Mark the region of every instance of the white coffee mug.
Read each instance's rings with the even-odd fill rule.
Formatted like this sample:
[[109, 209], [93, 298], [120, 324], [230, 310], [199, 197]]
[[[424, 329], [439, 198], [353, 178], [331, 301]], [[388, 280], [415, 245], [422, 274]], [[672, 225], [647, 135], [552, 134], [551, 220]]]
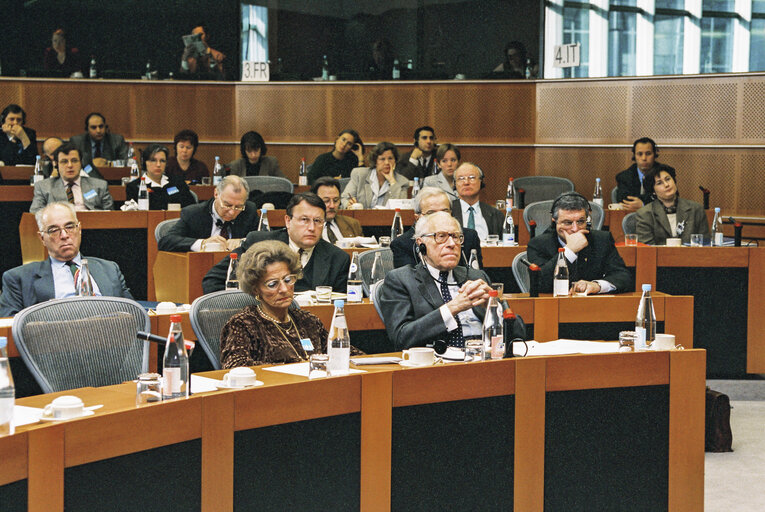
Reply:
[[661, 351], [668, 350], [674, 350], [676, 345], [675, 335], [669, 334], [656, 334], [655, 339], [651, 346], [653, 350]]
[[404, 351], [403, 350], [402, 356], [405, 361], [409, 361], [411, 364], [421, 366], [434, 364], [435, 356], [435, 352], [433, 348], [423, 347], [415, 347]]
[[681, 243], [681, 239], [679, 238], [667, 238], [666, 241], [666, 245], [669, 247], [678, 247], [682, 245]]
[[43, 411], [43, 416], [56, 419], [67, 419], [82, 416], [84, 405], [82, 400], [76, 396], [64, 395], [53, 400], [50, 404], [46, 405]]
[[251, 386], [256, 383], [256, 374], [250, 367], [237, 367], [232, 369], [226, 374], [224, 375], [223, 380], [224, 384], [229, 387], [236, 388]]

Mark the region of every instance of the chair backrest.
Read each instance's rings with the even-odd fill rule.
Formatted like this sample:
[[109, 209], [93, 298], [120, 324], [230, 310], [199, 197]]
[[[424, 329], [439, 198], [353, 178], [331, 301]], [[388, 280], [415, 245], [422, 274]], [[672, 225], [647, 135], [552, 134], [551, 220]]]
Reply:
[[379, 298], [381, 289], [384, 282], [384, 278], [383, 280], [377, 282], [372, 285], [370, 293], [370, 296], [372, 300], [379, 317], [384, 323], [384, 320], [380, 305]]
[[529, 279], [529, 269], [520, 261], [526, 257], [527, 252], [525, 251], [517, 254], [514, 258], [512, 264], [512, 271], [517, 284], [522, 293], [528, 293], [530, 288]]
[[385, 274], [394, 269], [392, 250], [388, 247], [384, 248], [373, 249], [359, 253], [359, 264], [362, 274], [362, 284], [365, 295], [370, 296], [372, 280], [372, 268], [376, 254], [380, 252], [381, 260]]
[[342, 193], [350, 181], [350, 177], [346, 177], [348, 178], [341, 178], [338, 180], [340, 184], [340, 192]]
[[195, 204], [200, 202], [198, 196], [195, 191], [190, 189], [190, 191], [189, 189], [191, 195], [194, 199]]
[[17, 314], [13, 319], [12, 333], [17, 348], [24, 362], [44, 392], [48, 393], [83, 387], [112, 385], [135, 379], [139, 373], [148, 371], [149, 359], [149, 342], [137, 340], [137, 331], [150, 331], [150, 319], [144, 308], [133, 300], [114, 297], [72, 297], [49, 301], [28, 307]]
[[248, 176], [243, 178], [248, 183], [250, 190], [259, 190], [262, 192], [287, 192], [291, 194], [294, 192], [294, 186], [288, 179], [276, 176]]
[[616, 203], [618, 202], [617, 197], [618, 189], [618, 185], [611, 190], [611, 203]]
[[[528, 230], [531, 219], [535, 221], [537, 225], [536, 232], [537, 236], [543, 233], [551, 224], [551, 209], [554, 201], [548, 200], [527, 205], [523, 212], [523, 218]], [[603, 207], [589, 200], [589, 202], [592, 212], [591, 217], [593, 229], [601, 230], [605, 219]]]
[[572, 181], [566, 178], [551, 176], [526, 176], [514, 178], [514, 196], [515, 204], [519, 204], [519, 198], [518, 189], [524, 189], [525, 193], [524, 198], [524, 202], [527, 206], [535, 202], [556, 199], [561, 193], [574, 191], [574, 185]]
[[624, 216], [622, 223], [622, 229], [624, 234], [637, 234], [636, 225], [636, 212], [632, 212]]
[[170, 230], [180, 219], [178, 217], [173, 219], [169, 219], [162, 221], [156, 225], [155, 230], [155, 237], [157, 244], [161, 238], [167, 234]]

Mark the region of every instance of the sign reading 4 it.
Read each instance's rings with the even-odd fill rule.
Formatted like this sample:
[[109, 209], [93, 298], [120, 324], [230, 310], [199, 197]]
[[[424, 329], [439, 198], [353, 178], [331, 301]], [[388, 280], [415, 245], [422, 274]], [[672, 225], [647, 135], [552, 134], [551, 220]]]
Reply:
[[576, 67], [580, 65], [580, 43], [574, 43], [576, 44], [556, 45], [554, 48], [554, 60], [553, 67], [557, 67], [561, 68], [568, 67]]

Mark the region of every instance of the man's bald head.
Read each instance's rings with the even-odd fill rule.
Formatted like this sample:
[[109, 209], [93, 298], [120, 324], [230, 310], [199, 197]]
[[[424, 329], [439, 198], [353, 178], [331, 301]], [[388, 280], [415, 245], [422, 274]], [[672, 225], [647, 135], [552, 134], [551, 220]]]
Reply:
[[63, 145], [63, 141], [59, 138], [55, 137], [50, 137], [44, 140], [42, 148], [43, 152], [49, 159], [54, 160], [53, 155], [56, 149]]

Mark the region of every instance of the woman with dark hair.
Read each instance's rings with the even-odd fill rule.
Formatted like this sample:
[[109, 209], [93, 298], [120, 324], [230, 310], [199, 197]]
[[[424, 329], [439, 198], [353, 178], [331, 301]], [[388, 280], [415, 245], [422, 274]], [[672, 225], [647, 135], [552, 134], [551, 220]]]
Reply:
[[280, 169], [277, 159], [271, 156], [267, 156], [268, 148], [263, 138], [258, 132], [252, 131], [248, 131], [242, 137], [240, 143], [240, 152], [242, 157], [228, 164], [230, 170], [230, 174], [242, 177], [249, 176], [271, 176], [286, 177]]
[[385, 206], [389, 199], [407, 199], [409, 179], [395, 171], [396, 166], [399, 156], [396, 146], [389, 142], [379, 142], [368, 155], [369, 167], [365, 167], [353, 169], [350, 181], [342, 193], [342, 207], [346, 208], [352, 204], [359, 203], [366, 209]]
[[682, 242], [686, 244], [690, 243], [691, 234], [703, 234], [705, 238], [709, 236], [709, 225], [702, 204], [679, 197], [678, 189], [676, 183], [676, 171], [671, 167], [661, 168], [655, 167], [646, 173], [643, 182], [643, 186], [646, 191], [653, 191], [654, 200], [637, 211], [636, 216], [636, 228], [639, 242], [652, 245], [665, 245], [667, 238], [680, 238]]
[[205, 163], [197, 159], [193, 158], [199, 145], [199, 137], [194, 131], [186, 129], [177, 133], [174, 138], [174, 145], [176, 156], [168, 158], [165, 174], [169, 177], [179, 177], [188, 183], [197, 184], [201, 183], [202, 178], [211, 176], [209, 170]]
[[439, 188], [445, 192], [449, 197], [451, 201], [458, 199], [459, 197], [456, 192], [454, 174], [457, 168], [460, 165], [461, 155], [460, 151], [456, 145], [449, 143], [440, 144], [435, 157], [441, 172], [433, 176], [428, 176], [423, 180], [422, 187], [430, 186]]
[[53, 32], [51, 40], [51, 47], [46, 48], [44, 56], [44, 69], [50, 71], [54, 71], [61, 75], [68, 77], [77, 72], [83, 73], [83, 63], [78, 49], [67, 46], [65, 32], [62, 28], [58, 28]]
[[[145, 168], [145, 172], [142, 177], [145, 181], [148, 189], [149, 205], [149, 210], [166, 210], [170, 203], [177, 203], [184, 207], [197, 202], [186, 183], [182, 178], [175, 176], [170, 177], [165, 174], [165, 170], [169, 151], [166, 147], [156, 143], [150, 145], [143, 151], [142, 155]], [[138, 201], [138, 195], [140, 179], [130, 181], [126, 187], [126, 199]]]
[[311, 186], [317, 178], [324, 176], [345, 178], [350, 176], [352, 170], [357, 167], [363, 164], [363, 159], [364, 145], [358, 133], [352, 129], [346, 129], [340, 132], [336, 140], [332, 151], [319, 155], [314, 161], [308, 174], [308, 182]]

